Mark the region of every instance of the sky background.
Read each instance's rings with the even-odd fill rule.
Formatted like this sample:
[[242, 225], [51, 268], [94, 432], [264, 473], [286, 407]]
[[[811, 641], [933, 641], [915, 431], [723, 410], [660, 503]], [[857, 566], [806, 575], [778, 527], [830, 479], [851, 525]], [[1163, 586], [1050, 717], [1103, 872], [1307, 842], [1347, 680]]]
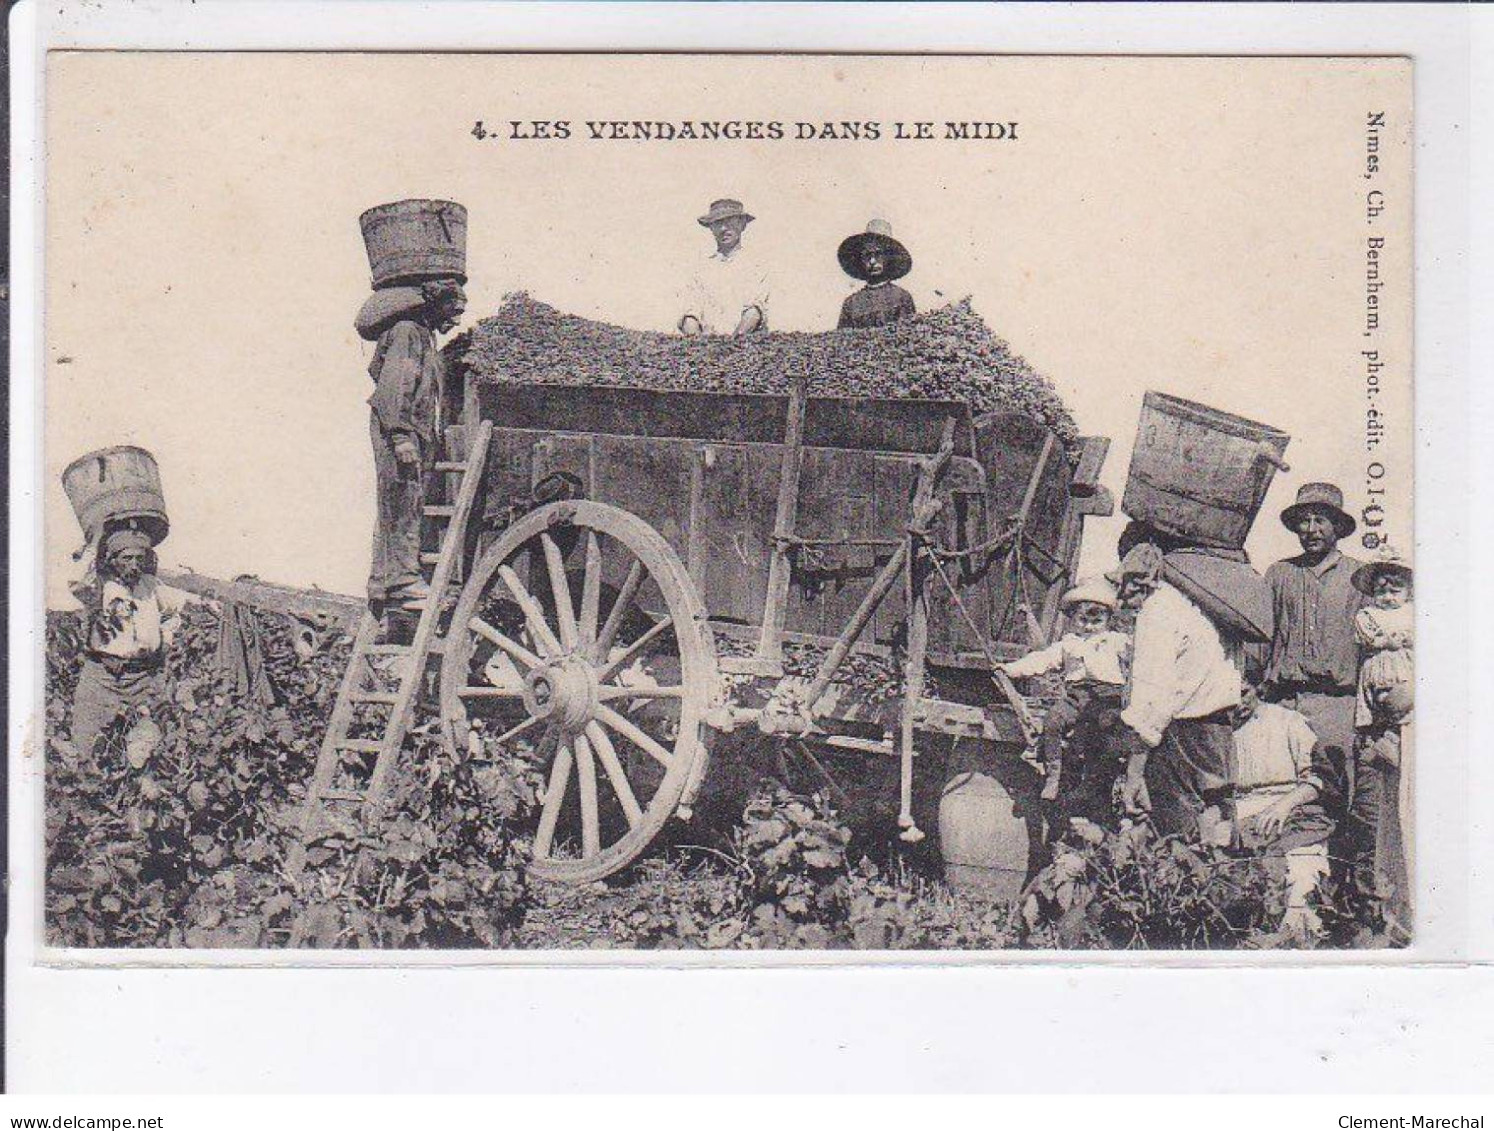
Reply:
[[[915, 257], [906, 285], [922, 309], [969, 295], [990, 326], [1055, 383], [1085, 432], [1114, 439], [1103, 479], [1119, 501], [1144, 390], [1168, 391], [1277, 426], [1294, 438], [1247, 548], [1260, 565], [1296, 550], [1275, 516], [1307, 479], [1339, 480], [1356, 512], [1365, 502], [1363, 432], [1365, 113], [1392, 110], [1377, 181], [1390, 206], [1374, 230], [1391, 234], [1383, 333], [1390, 535], [1404, 545], [1410, 535], [1409, 65], [1391, 61], [260, 55], [98, 54], [55, 57], [49, 79], [44, 475], [48, 604], [65, 603], [69, 556], [82, 540], [59, 480], [64, 465], [94, 447], [133, 442], [157, 454], [173, 524], [162, 564], [361, 594], [373, 516], [373, 474], [367, 436], [368, 346], [351, 329], [369, 282], [357, 215], [384, 201], [422, 195], [460, 200], [469, 210], [469, 323], [496, 310], [506, 292], [522, 290], [561, 309], [633, 327], [670, 328], [680, 279], [712, 246], [695, 219], [714, 197], [737, 196], [758, 217], [746, 237], [775, 273], [772, 325], [779, 329], [829, 329], [854, 282], [840, 272], [834, 248], [874, 216], [887, 219]], [[585, 119], [687, 119], [882, 122], [881, 141], [644, 142], [586, 141]], [[895, 121], [1018, 121], [1018, 142], [891, 141]], [[1082, 571], [1110, 567], [1119, 518], [1088, 524]], [[507, 120], [570, 119], [568, 141], [508, 141]], [[499, 135], [480, 141], [470, 134], [478, 118]]]

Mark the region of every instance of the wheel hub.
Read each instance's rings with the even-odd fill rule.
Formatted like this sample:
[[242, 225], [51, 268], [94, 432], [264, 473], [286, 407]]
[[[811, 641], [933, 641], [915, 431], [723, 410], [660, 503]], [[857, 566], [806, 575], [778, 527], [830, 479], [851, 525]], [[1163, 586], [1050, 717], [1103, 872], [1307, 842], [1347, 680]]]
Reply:
[[554, 720], [570, 734], [579, 733], [593, 717], [598, 704], [597, 683], [592, 667], [584, 661], [571, 657], [557, 663], [535, 668], [526, 676], [523, 699], [526, 708], [533, 717]]

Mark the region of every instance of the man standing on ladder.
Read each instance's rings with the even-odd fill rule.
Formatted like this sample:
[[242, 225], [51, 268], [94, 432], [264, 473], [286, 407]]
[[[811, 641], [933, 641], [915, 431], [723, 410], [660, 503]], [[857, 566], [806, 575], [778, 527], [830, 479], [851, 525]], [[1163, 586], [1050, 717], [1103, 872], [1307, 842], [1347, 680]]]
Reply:
[[376, 386], [370, 399], [370, 431], [377, 478], [377, 513], [368, 590], [370, 610], [381, 617], [390, 607], [418, 613], [432, 596], [420, 568], [421, 524], [425, 476], [438, 457], [443, 376], [436, 336], [454, 329], [464, 310], [466, 210], [448, 201], [407, 200], [372, 208], [359, 217], [371, 269], [374, 292], [359, 311], [355, 324], [360, 337], [378, 343], [368, 370]]

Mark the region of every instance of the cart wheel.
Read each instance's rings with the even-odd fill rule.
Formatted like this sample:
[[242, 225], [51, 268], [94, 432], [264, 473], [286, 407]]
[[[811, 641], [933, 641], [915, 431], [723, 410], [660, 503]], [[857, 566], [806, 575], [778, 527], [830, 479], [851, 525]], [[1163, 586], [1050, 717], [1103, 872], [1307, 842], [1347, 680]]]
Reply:
[[548, 773], [530, 871], [543, 879], [592, 882], [624, 868], [646, 849], [705, 769], [704, 716], [719, 687], [716, 657], [703, 603], [679, 558], [662, 536], [638, 517], [609, 505], [578, 499], [541, 506], [510, 526], [474, 565], [453, 615], [441, 673], [442, 714], [448, 740], [459, 753], [528, 736]]

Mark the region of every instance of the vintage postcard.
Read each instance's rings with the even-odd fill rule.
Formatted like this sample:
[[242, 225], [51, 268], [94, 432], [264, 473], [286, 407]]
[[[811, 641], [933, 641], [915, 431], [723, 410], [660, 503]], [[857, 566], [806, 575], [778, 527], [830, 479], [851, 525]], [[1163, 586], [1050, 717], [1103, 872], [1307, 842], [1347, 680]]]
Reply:
[[133, 950], [1046, 952], [1396, 949], [1416, 943], [1415, 817], [1412, 376], [1412, 65], [1406, 58], [78, 53], [49, 57], [45, 114], [45, 943], [54, 954]]

